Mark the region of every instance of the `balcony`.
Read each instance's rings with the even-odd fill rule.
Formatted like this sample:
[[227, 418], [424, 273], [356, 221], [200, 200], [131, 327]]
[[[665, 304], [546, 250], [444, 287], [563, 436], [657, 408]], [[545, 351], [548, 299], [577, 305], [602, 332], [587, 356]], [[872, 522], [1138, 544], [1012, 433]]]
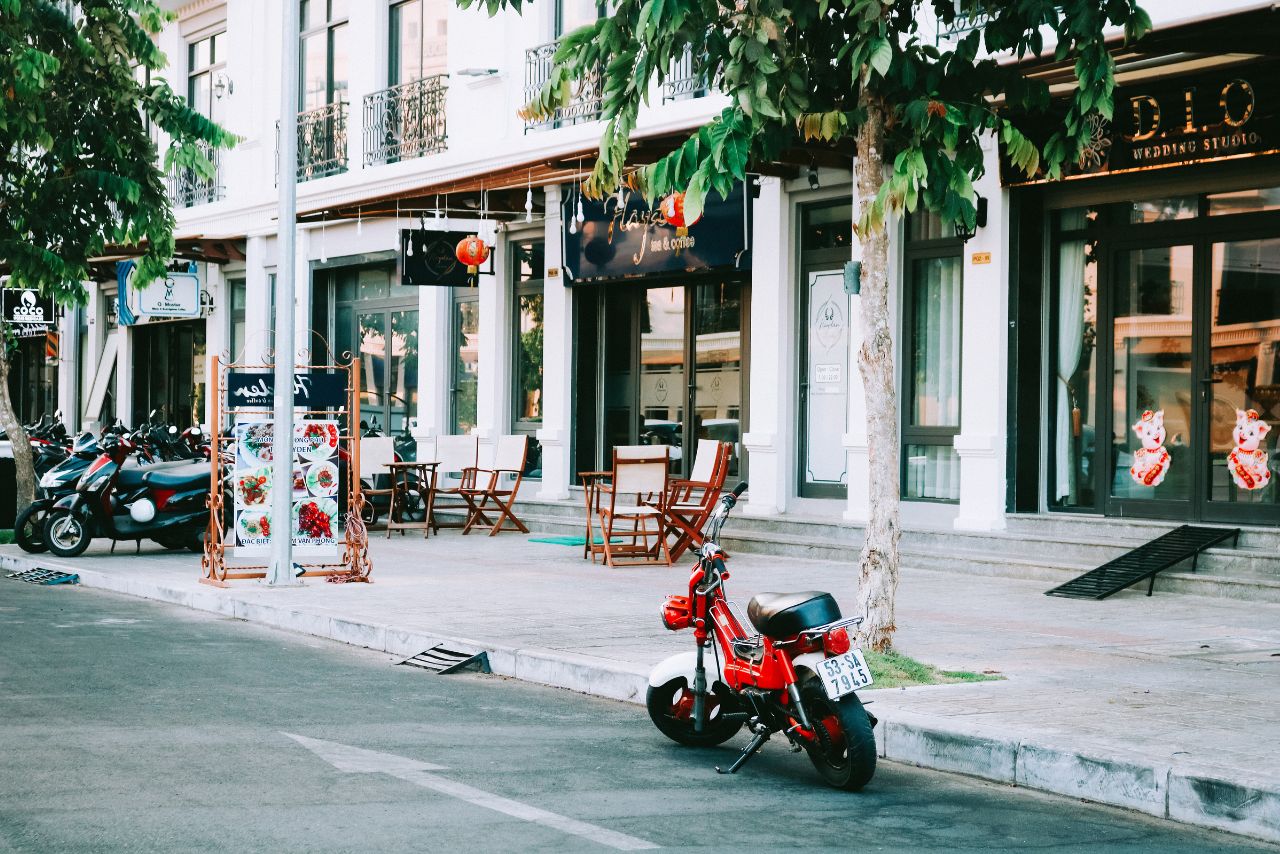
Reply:
[[[347, 171], [348, 152], [347, 141], [347, 101], [328, 104], [319, 108], [299, 113], [297, 119], [297, 178], [299, 182], [341, 173]], [[277, 179], [279, 166], [279, 122], [277, 122]]]
[[[602, 72], [598, 68], [574, 83], [569, 102], [556, 110], [554, 116], [545, 118], [526, 119], [525, 130], [539, 130], [594, 121], [599, 118], [602, 108]], [[526, 53], [524, 94], [526, 103], [532, 102], [550, 76], [553, 65], [552, 59], [559, 44], [555, 41], [528, 49]]]
[[701, 97], [707, 94], [713, 75], [707, 73], [706, 69], [702, 68], [703, 63], [696, 62], [691, 50], [686, 48], [682, 56], [673, 63], [670, 73], [663, 83], [663, 103], [679, 100]]
[[364, 100], [364, 162], [366, 166], [403, 160], [441, 152], [446, 149], [446, 97], [448, 86], [448, 75], [436, 75], [389, 88], [366, 96]]
[[167, 175], [168, 191], [172, 204], [178, 207], [187, 208], [218, 201], [224, 197], [224, 188], [221, 182], [221, 151], [200, 142], [198, 146], [204, 155], [209, 158], [213, 166], [213, 174], [211, 178], [205, 178], [193, 169], [187, 168], [176, 168]]

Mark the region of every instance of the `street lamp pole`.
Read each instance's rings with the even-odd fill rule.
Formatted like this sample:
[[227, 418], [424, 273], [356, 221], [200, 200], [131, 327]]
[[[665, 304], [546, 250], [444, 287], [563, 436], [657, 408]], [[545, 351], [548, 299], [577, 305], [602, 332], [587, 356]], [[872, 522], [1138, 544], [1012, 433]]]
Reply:
[[274, 354], [273, 497], [271, 519], [271, 556], [266, 583], [272, 586], [293, 584], [292, 551], [292, 455], [294, 400], [293, 385], [295, 340], [294, 303], [297, 154], [299, 11], [299, 0], [284, 0], [282, 22], [281, 101], [278, 150], [278, 210], [277, 269], [275, 283]]

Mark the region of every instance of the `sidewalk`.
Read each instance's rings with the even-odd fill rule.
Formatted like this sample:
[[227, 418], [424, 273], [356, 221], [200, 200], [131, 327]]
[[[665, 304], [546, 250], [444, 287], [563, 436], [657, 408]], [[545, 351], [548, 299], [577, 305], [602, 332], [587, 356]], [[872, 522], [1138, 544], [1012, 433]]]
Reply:
[[[908, 569], [903, 570], [898, 600], [898, 649], [947, 670], [998, 670], [1006, 681], [865, 692], [878, 718], [877, 741], [886, 758], [1120, 806], [1280, 842], [1280, 605], [1131, 592], [1098, 603], [1045, 597], [1042, 583]], [[657, 610], [665, 595], [683, 591], [688, 567], [608, 569], [580, 559], [581, 547], [534, 543], [514, 533], [492, 539], [449, 532], [426, 541], [409, 535], [389, 540], [373, 533], [374, 585], [334, 585], [312, 578], [305, 587], [272, 590], [250, 580], [227, 591], [199, 584], [198, 558], [145, 545], [140, 556], [124, 545], [115, 557], [98, 543], [77, 560], [30, 556], [11, 546], [0, 548], [0, 565], [9, 570], [36, 566], [78, 572], [83, 584], [210, 611], [407, 656], [448, 638], [489, 650], [494, 672], [642, 704], [648, 669], [660, 659], [693, 646], [689, 634], [664, 631]], [[758, 590], [829, 589], [851, 614], [856, 570], [849, 565], [741, 554], [731, 560], [730, 594], [742, 606]]]

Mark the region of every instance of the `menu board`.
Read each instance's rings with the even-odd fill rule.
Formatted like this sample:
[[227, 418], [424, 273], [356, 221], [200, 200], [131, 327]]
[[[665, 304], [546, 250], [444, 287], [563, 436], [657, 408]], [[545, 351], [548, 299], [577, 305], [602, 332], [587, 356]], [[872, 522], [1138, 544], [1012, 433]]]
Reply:
[[[337, 555], [339, 472], [336, 457], [339, 441], [338, 423], [332, 420], [305, 420], [295, 425], [291, 458], [291, 527], [294, 550], [301, 555], [325, 557]], [[237, 554], [246, 556], [267, 554], [275, 521], [272, 517], [274, 474], [273, 422], [264, 420], [242, 422], [235, 425], [236, 452], [233, 476]]]

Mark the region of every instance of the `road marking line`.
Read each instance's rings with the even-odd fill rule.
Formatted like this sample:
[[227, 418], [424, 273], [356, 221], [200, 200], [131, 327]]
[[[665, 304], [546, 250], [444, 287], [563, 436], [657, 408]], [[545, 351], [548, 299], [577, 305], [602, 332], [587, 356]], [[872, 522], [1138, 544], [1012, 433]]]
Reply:
[[441, 766], [408, 758], [313, 738], [282, 732], [339, 770], [348, 773], [382, 773], [468, 802], [484, 808], [555, 829], [619, 850], [646, 850], [660, 847], [654, 843], [554, 813], [444, 778], [431, 772], [445, 769]]

